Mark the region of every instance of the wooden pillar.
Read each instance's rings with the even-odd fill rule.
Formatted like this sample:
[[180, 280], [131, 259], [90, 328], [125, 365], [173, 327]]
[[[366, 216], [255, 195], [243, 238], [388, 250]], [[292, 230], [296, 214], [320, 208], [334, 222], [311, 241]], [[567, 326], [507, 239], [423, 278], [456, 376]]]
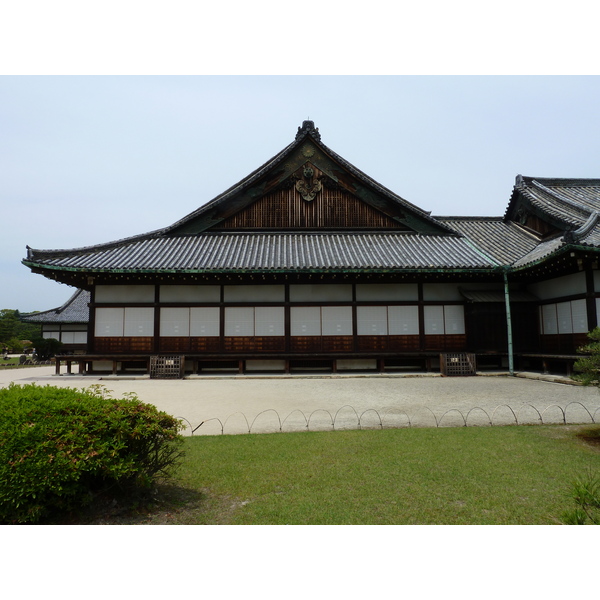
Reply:
[[586, 281], [586, 306], [588, 326], [589, 332], [598, 326], [598, 320], [596, 308], [595, 288], [594, 281], [594, 272], [590, 263], [587, 263], [585, 271]]
[[92, 285], [90, 292], [89, 315], [88, 327], [87, 332], [87, 338], [86, 353], [93, 353], [95, 350], [95, 318], [96, 316], [94, 302], [95, 304], [95, 285]]
[[420, 281], [418, 284], [418, 312], [419, 334], [419, 349], [424, 352], [426, 348], [425, 331], [424, 304], [424, 298], [423, 285]]
[[155, 287], [154, 310], [154, 333], [152, 346], [153, 350], [152, 351], [156, 354], [160, 352], [159, 344], [160, 342], [160, 285], [156, 283]]

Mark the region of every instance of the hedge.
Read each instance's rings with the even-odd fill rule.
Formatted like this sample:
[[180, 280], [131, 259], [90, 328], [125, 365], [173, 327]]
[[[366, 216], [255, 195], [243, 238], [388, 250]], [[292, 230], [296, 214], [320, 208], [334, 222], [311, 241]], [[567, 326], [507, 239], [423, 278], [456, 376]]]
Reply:
[[8, 388], [0, 390], [0, 523], [34, 523], [49, 515], [77, 510], [87, 505], [98, 495], [111, 490], [126, 494], [152, 488], [157, 476], [167, 476], [181, 457], [181, 423], [173, 417], [139, 401], [133, 393], [122, 399], [113, 399], [103, 386], [93, 386], [85, 390], [44, 386], [11, 384]]

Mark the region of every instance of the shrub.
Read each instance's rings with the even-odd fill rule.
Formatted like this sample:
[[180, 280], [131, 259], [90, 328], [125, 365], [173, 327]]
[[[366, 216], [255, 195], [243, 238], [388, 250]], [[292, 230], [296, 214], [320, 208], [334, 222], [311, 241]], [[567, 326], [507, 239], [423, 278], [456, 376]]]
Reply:
[[132, 393], [123, 399], [112, 399], [104, 386], [93, 386], [86, 390], [11, 384], [8, 388], [0, 390], [0, 523], [32, 523], [58, 512], [69, 512], [86, 506], [98, 495], [113, 491], [127, 494], [150, 489], [159, 475], [167, 476], [181, 456], [180, 422], [173, 417], [141, 402]]
[[52, 338], [37, 338], [31, 342], [35, 349], [38, 360], [48, 360], [54, 357], [63, 348], [63, 343], [56, 339]]
[[578, 352], [586, 355], [578, 359], [574, 364], [574, 370], [578, 373], [571, 378], [581, 382], [584, 385], [590, 385], [600, 387], [600, 327], [597, 327], [588, 333], [588, 337], [590, 340], [587, 345], [578, 348]]
[[569, 525], [600, 524], [600, 476], [594, 474], [591, 472], [584, 477], [576, 480], [571, 487], [571, 494], [575, 504], [575, 508], [562, 514], [562, 522]]

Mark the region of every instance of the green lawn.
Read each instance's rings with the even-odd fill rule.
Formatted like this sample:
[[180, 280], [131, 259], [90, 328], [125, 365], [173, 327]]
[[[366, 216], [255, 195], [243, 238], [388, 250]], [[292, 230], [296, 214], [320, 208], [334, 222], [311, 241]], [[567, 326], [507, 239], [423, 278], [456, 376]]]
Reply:
[[[48, 366], [47, 364], [29, 365], [21, 365], [19, 357], [10, 357], [5, 361], [1, 355], [0, 357], [0, 370], [7, 369], [23, 368], [27, 368], [41, 366]], [[50, 364], [54, 364], [53, 362]]]
[[561, 514], [573, 507], [568, 488], [575, 477], [600, 470], [600, 452], [577, 437], [577, 426], [512, 426], [483, 428], [402, 429], [196, 437], [185, 439], [186, 458], [175, 476], [174, 486], [163, 489], [168, 498], [168, 506], [143, 517], [142, 521], [154, 523], [219, 524], [559, 524]]

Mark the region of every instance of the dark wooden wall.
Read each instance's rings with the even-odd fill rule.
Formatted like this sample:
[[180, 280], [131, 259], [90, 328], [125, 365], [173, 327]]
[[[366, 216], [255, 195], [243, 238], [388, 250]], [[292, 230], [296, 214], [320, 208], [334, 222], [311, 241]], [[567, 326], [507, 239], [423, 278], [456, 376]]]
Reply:
[[373, 208], [343, 189], [332, 189], [325, 186], [312, 201], [305, 201], [294, 187], [279, 189], [266, 195], [248, 207], [213, 228], [218, 230], [271, 229], [359, 229], [363, 228], [386, 229], [398, 229], [402, 230], [406, 228], [383, 213]]

